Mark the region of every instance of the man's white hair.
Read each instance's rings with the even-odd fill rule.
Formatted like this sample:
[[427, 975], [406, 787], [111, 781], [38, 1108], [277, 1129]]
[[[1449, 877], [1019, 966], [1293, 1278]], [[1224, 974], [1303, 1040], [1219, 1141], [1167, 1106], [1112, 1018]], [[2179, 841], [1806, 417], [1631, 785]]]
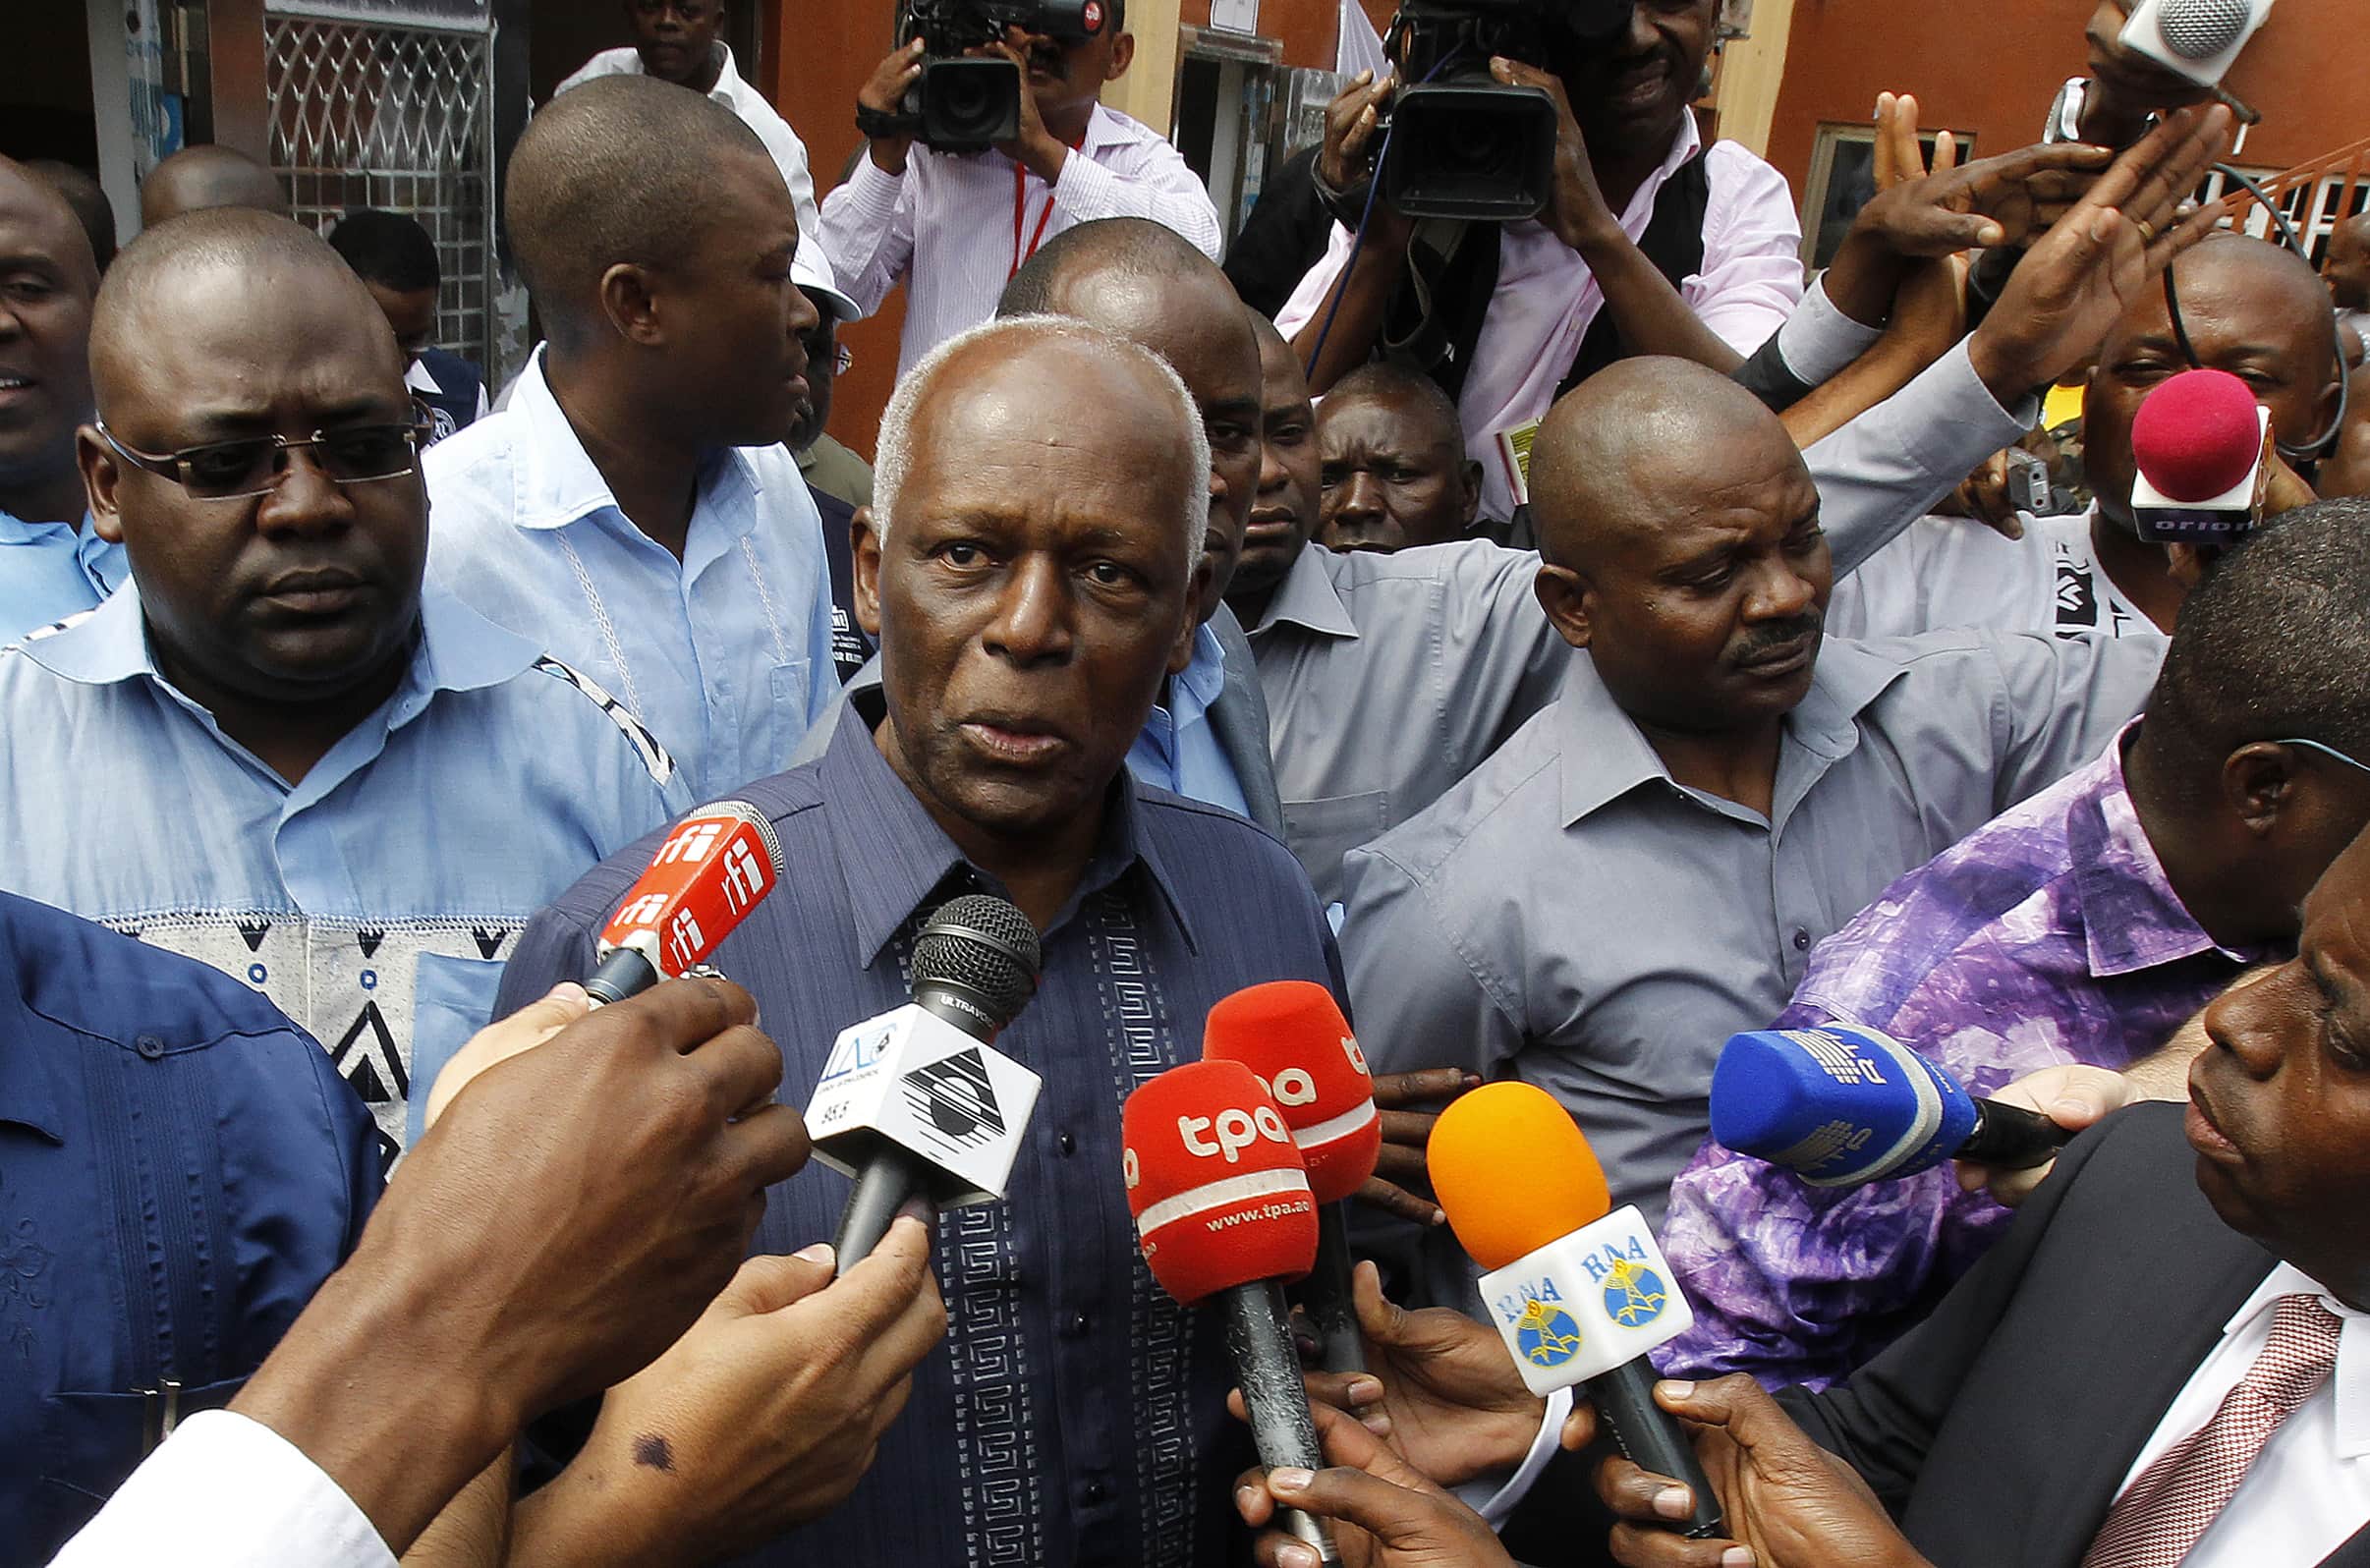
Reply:
[[[978, 342], [994, 340], [1014, 347], [1051, 339], [1085, 344], [1149, 371], [1172, 404], [1176, 422], [1188, 450], [1188, 471], [1192, 477], [1179, 504], [1185, 571], [1188, 581], [1199, 562], [1209, 522], [1210, 444], [1197, 405], [1179, 375], [1163, 357], [1118, 334], [1075, 318], [1046, 314], [992, 318], [957, 334], [936, 346], [899, 381], [882, 417], [876, 447], [871, 514], [875, 536], [885, 546], [892, 528], [898, 495], [910, 471], [915, 414], [950, 361]], [[1090, 405], [1072, 407], [1072, 417], [1083, 421], [1094, 413]]]

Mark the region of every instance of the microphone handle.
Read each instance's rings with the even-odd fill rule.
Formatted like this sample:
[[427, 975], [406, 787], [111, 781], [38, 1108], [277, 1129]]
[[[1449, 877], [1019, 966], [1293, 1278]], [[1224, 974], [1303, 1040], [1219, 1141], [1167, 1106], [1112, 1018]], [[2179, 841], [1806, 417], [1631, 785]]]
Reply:
[[835, 1277], [843, 1276], [875, 1248], [902, 1207], [917, 1198], [928, 1198], [929, 1188], [927, 1168], [923, 1161], [894, 1142], [881, 1140], [873, 1158], [866, 1163], [845, 1204], [834, 1240]]
[[1322, 1205], [1319, 1210], [1319, 1243], [1315, 1268], [1300, 1288], [1300, 1299], [1319, 1339], [1321, 1368], [1327, 1372], [1363, 1372], [1368, 1371], [1352, 1294], [1352, 1261], [1346, 1230], [1346, 1203]]
[[654, 986], [660, 977], [654, 966], [642, 954], [629, 946], [618, 946], [602, 957], [592, 974], [584, 982], [593, 1008], [622, 1000]]
[[1952, 1157], [2011, 1169], [2029, 1168], [2049, 1161], [2074, 1134], [2039, 1112], [1990, 1099], [1978, 1098], [1973, 1101], [1977, 1111], [1976, 1127]]
[[[1270, 1279], [1232, 1287], [1220, 1293], [1226, 1338], [1261, 1463], [1267, 1468], [1297, 1467], [1315, 1470], [1326, 1468], [1288, 1323], [1288, 1311], [1281, 1285]], [[1273, 1523], [1316, 1550], [1323, 1564], [1337, 1565], [1343, 1561], [1326, 1524], [1298, 1509], [1279, 1508]]]
[[1586, 1382], [1589, 1397], [1624, 1455], [1648, 1473], [1676, 1481], [1691, 1488], [1695, 1509], [1687, 1519], [1669, 1526], [1689, 1539], [1715, 1538], [1725, 1533], [1721, 1505], [1679, 1422], [1653, 1401], [1652, 1390], [1658, 1376], [1648, 1359], [1642, 1355]]

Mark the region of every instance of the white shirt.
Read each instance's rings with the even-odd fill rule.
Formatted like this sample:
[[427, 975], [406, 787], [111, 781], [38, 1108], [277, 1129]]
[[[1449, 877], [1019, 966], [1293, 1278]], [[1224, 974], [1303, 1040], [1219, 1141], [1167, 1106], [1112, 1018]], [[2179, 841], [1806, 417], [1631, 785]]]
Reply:
[[[766, 99], [738, 74], [729, 46], [719, 45], [724, 53], [716, 84], [707, 96], [730, 109], [755, 131], [779, 168], [794, 201], [802, 246], [821, 245], [819, 216], [806, 148], [800, 138]], [[612, 75], [647, 75], [638, 51], [631, 46], [600, 51], [557, 86], [554, 96], [595, 79]]]
[[52, 1568], [126, 1568], [130, 1565], [171, 1563], [180, 1568], [395, 1568], [395, 1558], [368, 1519], [333, 1480], [299, 1449], [259, 1423], [227, 1411], [204, 1411], [187, 1419], [144, 1460], [100, 1511], [52, 1558]]
[[1173, 146], [1140, 122], [1098, 104], [1080, 143], [1050, 188], [998, 150], [961, 156], [913, 146], [903, 176], [891, 176], [862, 155], [851, 176], [822, 201], [822, 241], [843, 290], [871, 314], [902, 278], [908, 289], [898, 366], [901, 374], [938, 343], [990, 317], [1006, 282], [1041, 243], [1083, 222], [1120, 216], [1145, 217], [1170, 227], [1215, 260], [1224, 243], [1217, 214], [1200, 179]]
[[1973, 519], [1923, 517], [1850, 575], [1835, 582], [1828, 610], [1829, 634], [1858, 640], [1913, 635], [1948, 627], [1974, 627], [1990, 631], [2158, 638], [2166, 635], [2119, 590], [2096, 559], [2091, 532], [2094, 513], [2048, 517], [2022, 516], [2026, 535], [2013, 541]]
[[2279, 1264], [2226, 1324], [2223, 1338], [2193, 1373], [2117, 1487], [2117, 1496], [2165, 1452], [2206, 1425], [2229, 1391], [2240, 1382], [2269, 1342], [2277, 1301], [2286, 1295], [2313, 1294], [2343, 1322], [2335, 1373], [2273, 1432], [2229, 1502], [2183, 1560], [2183, 1568], [2253, 1568], [2317, 1564], [2370, 1522], [2370, 1317], [2340, 1302], [2291, 1264]]
[[[1512, 489], [1494, 456], [1495, 433], [1542, 419], [1605, 302], [1602, 289], [1581, 257], [1541, 222], [1533, 220], [1503, 226], [1497, 282], [1457, 402], [1471, 455], [1484, 465], [1483, 512], [1498, 520], [1512, 515]], [[1800, 229], [1791, 191], [1780, 172], [1733, 141], [1721, 140], [1704, 154], [1708, 191], [1702, 270], [1685, 278], [1679, 292], [1708, 328], [1742, 355], [1754, 354], [1778, 328], [1804, 293]], [[1349, 258], [1353, 236], [1336, 223], [1326, 256], [1305, 277], [1275, 319], [1288, 337], [1313, 320]], [[1686, 115], [1668, 155], [1638, 189], [1620, 217], [1620, 227], [1633, 243], [1643, 238], [1662, 186], [1703, 145], [1693, 115]]]

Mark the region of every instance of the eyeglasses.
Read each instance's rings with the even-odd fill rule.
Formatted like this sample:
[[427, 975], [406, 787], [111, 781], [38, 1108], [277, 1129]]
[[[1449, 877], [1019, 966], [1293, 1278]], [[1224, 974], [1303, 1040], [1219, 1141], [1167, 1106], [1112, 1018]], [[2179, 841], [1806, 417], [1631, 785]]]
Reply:
[[846, 344], [838, 344], [835, 349], [834, 366], [836, 374], [844, 374], [853, 366], [854, 359], [851, 349]]
[[362, 424], [315, 431], [310, 438], [294, 439], [277, 434], [203, 444], [158, 455], [129, 447], [98, 420], [96, 430], [123, 459], [145, 471], [177, 481], [192, 498], [205, 500], [248, 498], [275, 491], [290, 473], [293, 452], [310, 449], [314, 465], [330, 480], [340, 485], [398, 477], [416, 472], [418, 450], [425, 442], [425, 430], [418, 423]]
[[2370, 765], [2342, 751], [2319, 742], [2299, 737], [2279, 739], [2272, 744], [2302, 747], [2319, 753], [2355, 768], [2370, 772]]

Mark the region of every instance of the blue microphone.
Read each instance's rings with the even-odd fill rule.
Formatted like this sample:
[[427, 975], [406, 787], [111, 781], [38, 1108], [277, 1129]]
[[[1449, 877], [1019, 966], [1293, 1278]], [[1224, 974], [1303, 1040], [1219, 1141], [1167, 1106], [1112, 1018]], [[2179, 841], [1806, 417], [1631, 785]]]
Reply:
[[1833, 1023], [1819, 1029], [1744, 1032], [1729, 1038], [1715, 1069], [1710, 1105], [1712, 1134], [1723, 1147], [1788, 1168], [1813, 1187], [1842, 1187], [1912, 1175], [1956, 1157], [2014, 1169], [2043, 1164], [2073, 1135], [2045, 1116], [2022, 1108], [1970, 1096], [1959, 1083], [1934, 1062], [1877, 1031]]

